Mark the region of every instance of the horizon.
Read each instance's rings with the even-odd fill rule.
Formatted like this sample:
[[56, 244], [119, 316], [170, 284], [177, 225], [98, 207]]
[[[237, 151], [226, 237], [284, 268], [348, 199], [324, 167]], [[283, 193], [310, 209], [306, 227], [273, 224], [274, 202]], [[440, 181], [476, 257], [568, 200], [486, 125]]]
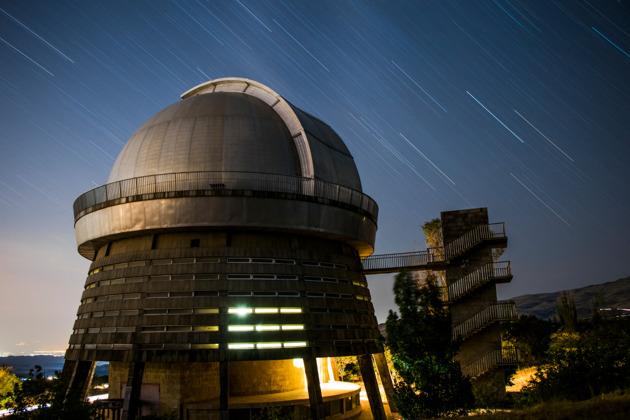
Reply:
[[[448, 210], [487, 207], [491, 224], [504, 221], [509, 243], [503, 258], [512, 262], [513, 282], [497, 287], [499, 298], [558, 291], [618, 280], [630, 275], [627, 257], [630, 251], [630, 186], [628, 182], [630, 107], [630, 7], [617, 1], [590, 2], [569, 0], [550, 2], [505, 1], [471, 2], [458, 0], [385, 4], [379, 1], [294, 3], [237, 0], [212, 4], [138, 1], [134, 3], [85, 1], [23, 3], [0, 0], [0, 96], [0, 287], [1, 353], [66, 348], [90, 262], [78, 254], [73, 229], [72, 202], [84, 192], [106, 183], [116, 157], [132, 134], [155, 113], [180, 100], [180, 94], [210, 79], [233, 76], [250, 78], [266, 85], [293, 104], [330, 125], [348, 146], [360, 173], [363, 189], [380, 207], [375, 254], [425, 250], [421, 225]], [[396, 309], [392, 294], [393, 275], [371, 275], [367, 280], [379, 323], [384, 322], [389, 309]]]

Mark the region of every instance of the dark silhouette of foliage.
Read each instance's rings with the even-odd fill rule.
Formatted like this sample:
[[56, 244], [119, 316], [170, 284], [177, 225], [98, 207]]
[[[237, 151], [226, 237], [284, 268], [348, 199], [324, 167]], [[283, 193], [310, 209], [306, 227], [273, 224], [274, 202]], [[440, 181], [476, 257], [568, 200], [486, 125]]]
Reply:
[[543, 363], [539, 368], [534, 378], [522, 392], [525, 404], [530, 404], [557, 399], [584, 400], [603, 394], [630, 387], [630, 320], [626, 319], [600, 320], [595, 323], [581, 325], [581, 331], [565, 331], [564, 327], [551, 336], [551, 342]]
[[557, 310], [561, 325], [566, 332], [577, 331], [578, 326], [578, 322], [577, 311], [574, 299], [572, 294], [567, 295], [562, 292], [558, 298], [557, 306]]
[[532, 315], [522, 315], [514, 322], [505, 324], [504, 329], [504, 339], [508, 342], [516, 347], [519, 351], [521, 363], [530, 364], [534, 364], [542, 362], [549, 347], [551, 340], [551, 335], [557, 331], [559, 323], [549, 320], [543, 320]]
[[399, 378], [395, 384], [395, 401], [400, 413], [404, 418], [411, 419], [442, 416], [465, 412], [472, 407], [474, 401], [470, 380], [462, 375], [459, 363], [452, 360], [458, 351], [459, 343], [451, 341], [451, 318], [441, 299], [434, 275], [427, 275], [424, 283], [420, 288], [410, 272], [401, 272], [395, 279], [394, 288], [395, 300], [401, 315], [390, 310], [386, 325], [387, 335], [387, 343], [392, 355], [394, 366]]
[[90, 404], [86, 402], [70, 402], [63, 405], [55, 402], [55, 397], [60, 390], [61, 382], [56, 376], [52, 378], [45, 377], [43, 372], [41, 366], [36, 366], [30, 370], [28, 378], [24, 381], [15, 385], [12, 399], [10, 407], [13, 413], [11, 419], [50, 420], [87, 420], [95, 418], [96, 413], [94, 407]]
[[19, 379], [12, 373], [11, 368], [4, 366], [0, 367], [0, 409], [2, 409], [10, 403], [13, 397], [14, 386], [19, 383]]

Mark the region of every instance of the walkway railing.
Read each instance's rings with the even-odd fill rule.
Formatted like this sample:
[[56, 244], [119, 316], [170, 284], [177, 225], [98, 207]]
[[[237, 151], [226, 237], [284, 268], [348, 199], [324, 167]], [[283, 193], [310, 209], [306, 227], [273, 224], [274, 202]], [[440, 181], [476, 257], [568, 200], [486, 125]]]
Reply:
[[146, 199], [151, 199], [150, 195], [186, 191], [202, 191], [204, 195], [230, 195], [230, 191], [256, 191], [292, 194], [323, 199], [355, 207], [367, 212], [376, 221], [378, 214], [378, 206], [372, 198], [361, 192], [344, 186], [308, 178], [274, 174], [245, 172], [186, 172], [166, 174], [152, 175], [122, 180], [97, 187], [79, 196], [74, 203], [74, 210], [75, 220], [91, 207], [96, 205], [123, 198], [146, 195]]
[[403, 269], [412, 270], [423, 270], [430, 269], [429, 264], [438, 265], [472, 248], [483, 241], [490, 239], [501, 239], [506, 238], [504, 222], [485, 225], [481, 225], [474, 228], [454, 241], [441, 248], [430, 248], [424, 251], [373, 255], [362, 260], [364, 274], [376, 274], [397, 272]]
[[430, 248], [426, 251], [373, 255], [362, 260], [363, 270], [365, 274], [370, 274], [389, 273], [399, 271], [404, 269], [411, 270], [425, 270], [430, 263], [439, 262], [443, 261], [440, 250]]
[[452, 302], [490, 281], [498, 279], [508, 279], [512, 277], [509, 260], [504, 262], [497, 262], [489, 263], [470, 273], [453, 283], [447, 287], [447, 293], [444, 297], [444, 301]]
[[462, 373], [466, 376], [474, 378], [478, 377], [495, 368], [502, 365], [516, 365], [519, 361], [519, 357], [518, 350], [512, 346], [507, 346], [500, 349], [496, 349], [492, 350], [479, 359], [464, 367], [462, 367]]
[[484, 328], [491, 323], [497, 321], [511, 320], [517, 317], [516, 305], [513, 303], [502, 303], [489, 306], [485, 308], [459, 324], [453, 327], [452, 334], [453, 340], [460, 338], [465, 339], [480, 330]]
[[444, 245], [444, 253], [447, 260], [459, 255], [485, 240], [492, 239], [501, 239], [506, 238], [504, 222], [478, 226], [474, 228], [448, 244]]

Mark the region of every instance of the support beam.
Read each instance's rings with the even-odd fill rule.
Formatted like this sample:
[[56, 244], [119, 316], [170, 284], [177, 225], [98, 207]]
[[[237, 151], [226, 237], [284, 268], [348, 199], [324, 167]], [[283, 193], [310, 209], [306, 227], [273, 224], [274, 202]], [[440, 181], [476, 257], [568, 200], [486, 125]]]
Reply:
[[[96, 361], [75, 361], [70, 363], [66, 362], [64, 364], [64, 369], [62, 372], [62, 377], [69, 377], [63, 403], [66, 404], [70, 402], [78, 402], [86, 400], [96, 365]], [[66, 364], [68, 364], [68, 369], [66, 372]]]
[[365, 354], [363, 355], [357, 355], [358, 362], [371, 409], [374, 420], [387, 420], [379, 390], [378, 384], [374, 370], [371, 355], [369, 354]]
[[309, 396], [309, 400], [311, 409], [311, 418], [314, 420], [325, 420], [325, 413], [322, 394], [319, 379], [316, 357], [303, 358]]
[[121, 420], [134, 420], [137, 418], [140, 406], [140, 395], [141, 387], [145, 364], [144, 362], [130, 362], [128, 377], [125, 390], [123, 407]]
[[220, 420], [229, 420], [229, 376], [228, 361], [226, 360], [219, 361], [220, 367]]
[[388, 368], [386, 358], [384, 353], [375, 353], [373, 355], [377, 368], [379, 376], [381, 379], [389, 406], [391, 412], [397, 412], [397, 408], [394, 401], [394, 390], [393, 383], [390, 372]]

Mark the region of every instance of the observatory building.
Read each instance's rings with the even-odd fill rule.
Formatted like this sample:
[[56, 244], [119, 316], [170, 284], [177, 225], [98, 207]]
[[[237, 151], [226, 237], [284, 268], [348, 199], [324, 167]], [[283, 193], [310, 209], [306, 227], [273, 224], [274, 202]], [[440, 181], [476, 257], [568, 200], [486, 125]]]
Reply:
[[75, 228], [79, 254], [92, 261], [66, 355], [63, 378], [68, 383], [66, 398], [83, 398], [97, 361], [110, 361], [110, 403], [122, 406], [122, 418], [131, 419], [149, 408], [185, 419], [210, 418], [249, 418], [251, 408], [283, 405], [298, 418], [349, 418], [359, 413], [358, 387], [319, 384], [335, 377], [333, 357], [357, 354], [375, 419], [385, 418], [372, 365], [372, 354], [387, 387], [391, 382], [378, 340], [379, 332], [361, 260], [373, 253], [379, 207], [364, 193], [354, 160], [340, 137], [325, 123], [290, 104], [271, 89], [253, 80], [229, 77], [204, 83], [183, 94], [181, 100], [154, 115], [133, 134], [115, 161], [107, 183], [80, 196], [74, 203]]

